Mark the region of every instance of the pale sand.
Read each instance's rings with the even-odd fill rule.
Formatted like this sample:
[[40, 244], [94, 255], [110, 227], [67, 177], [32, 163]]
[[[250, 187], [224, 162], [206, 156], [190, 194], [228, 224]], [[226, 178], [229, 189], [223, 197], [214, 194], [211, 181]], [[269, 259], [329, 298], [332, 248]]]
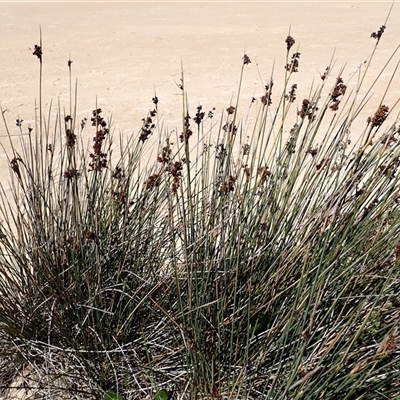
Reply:
[[[243, 53], [247, 53], [253, 62], [246, 69], [241, 99], [245, 105], [240, 114], [245, 117], [251, 97], [260, 97], [274, 67], [275, 94], [280, 93], [285, 61], [286, 46], [284, 41], [290, 29], [296, 43], [291, 52], [298, 48], [301, 55], [299, 72], [292, 81], [298, 84], [298, 100], [308, 97], [312, 80], [320, 82], [319, 77], [329, 63], [334, 52], [335, 67], [334, 76], [347, 63], [343, 77], [346, 82], [370, 54], [375, 41], [368, 36], [384, 24], [391, 2], [340, 2], [251, 3], [173, 2], [139, 3], [105, 2], [101, 3], [85, 2], [67, 3], [63, 2], [29, 3], [0, 3], [0, 12], [2, 23], [0, 27], [1, 107], [7, 110], [6, 117], [9, 122], [21, 117], [27, 126], [34, 121], [34, 100], [38, 98], [39, 61], [32, 54], [34, 45], [39, 43], [39, 25], [43, 35], [43, 94], [45, 110], [50, 100], [57, 103], [59, 97], [63, 107], [68, 109], [69, 87], [67, 61], [72, 60], [73, 79], [78, 78], [78, 101], [79, 117], [88, 116], [95, 105], [96, 100], [106, 116], [113, 114], [115, 129], [128, 133], [137, 132], [141, 125], [141, 120], [152, 106], [151, 100], [156, 90], [165, 128], [171, 130], [180, 126], [182, 98], [176, 84], [180, 81], [182, 61], [192, 117], [199, 103], [207, 111], [215, 106], [218, 116], [230, 103], [237, 90]], [[375, 76], [400, 42], [400, 4], [395, 4], [370, 72]], [[396, 56], [383, 76], [377, 91], [380, 95], [371, 101], [371, 113], [378, 106], [382, 90], [400, 56]], [[397, 80], [388, 94], [387, 103], [393, 103], [400, 96], [400, 84]], [[0, 123], [0, 135], [4, 135], [4, 127]], [[366, 88], [372, 81], [372, 77], [365, 84]]]
[[[242, 93], [243, 107], [238, 116], [245, 118], [252, 97], [261, 97], [274, 65], [275, 94], [280, 93], [284, 70], [286, 47], [284, 40], [290, 31], [296, 42], [291, 52], [297, 50], [301, 53], [299, 73], [295, 75], [292, 82], [298, 85], [297, 100], [308, 97], [312, 80], [319, 84], [319, 77], [331, 60], [333, 53], [335, 62], [334, 77], [347, 62], [343, 77], [346, 82], [371, 53], [375, 42], [370, 37], [385, 21], [392, 2], [297, 2], [293, 3], [273, 2], [219, 2], [185, 3], [181, 2], [135, 3], [131, 2], [19, 3], [0, 3], [0, 104], [14, 133], [18, 131], [14, 121], [18, 118], [24, 119], [23, 129], [34, 125], [34, 102], [38, 97], [39, 62], [32, 54], [34, 45], [39, 43], [39, 25], [43, 35], [43, 93], [45, 109], [51, 100], [55, 103], [60, 99], [63, 108], [68, 109], [69, 86], [67, 60], [72, 59], [73, 79], [78, 78], [78, 118], [89, 117], [96, 101], [106, 117], [113, 115], [115, 129], [126, 134], [137, 133], [141, 125], [141, 120], [152, 106], [151, 100], [156, 90], [165, 128], [170, 131], [180, 125], [182, 97], [176, 84], [180, 81], [182, 61], [192, 117], [199, 103], [207, 111], [215, 106], [217, 117], [229, 106], [237, 91], [243, 53], [248, 54], [252, 63], [246, 67]], [[361, 92], [363, 94], [400, 42], [400, 4], [395, 3], [368, 78]], [[383, 74], [363, 120], [376, 109], [382, 99], [383, 91], [399, 59], [398, 53]], [[396, 78], [383, 103], [392, 106], [400, 96], [400, 79]], [[9, 171], [5, 155], [1, 149], [0, 158], [0, 180], [8, 180]], [[0, 141], [8, 148], [4, 125], [0, 123]]]

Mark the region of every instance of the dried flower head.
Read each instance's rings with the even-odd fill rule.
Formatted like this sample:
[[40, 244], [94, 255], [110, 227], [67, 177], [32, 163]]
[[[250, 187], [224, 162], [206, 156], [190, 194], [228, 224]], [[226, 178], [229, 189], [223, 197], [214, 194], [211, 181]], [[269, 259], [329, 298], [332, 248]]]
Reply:
[[378, 43], [380, 39], [384, 32], [386, 28], [386, 26], [384, 25], [382, 25], [377, 32], [372, 32], [370, 37], [376, 39]]
[[21, 175], [19, 166], [18, 162], [22, 162], [22, 159], [19, 157], [14, 157], [10, 162], [10, 166], [13, 171], [15, 172], [19, 179], [21, 179]]
[[291, 62], [285, 66], [285, 69], [290, 72], [298, 72], [299, 62], [300, 57], [301, 53], [297, 52], [292, 55], [292, 57]]
[[318, 148], [310, 148], [305, 152], [311, 155], [313, 157], [315, 157], [316, 156], [318, 152]]
[[310, 121], [314, 121], [315, 119], [315, 113], [318, 109], [317, 107], [313, 106], [309, 100], [308, 99], [304, 99], [302, 103], [302, 108], [296, 113], [301, 117], [299, 118], [303, 119], [307, 116]]
[[68, 60], [67, 65], [70, 69], [71, 66], [73, 61], [72, 60]]
[[92, 231], [88, 230], [85, 235], [85, 239], [88, 240], [92, 241], [96, 239], [96, 234]]
[[234, 185], [236, 182], [236, 177], [230, 175], [228, 180], [221, 185], [220, 189], [220, 193], [223, 194], [227, 194], [230, 192], [234, 191]]
[[190, 128], [190, 123], [189, 121], [191, 118], [188, 113], [187, 113], [184, 119], [184, 125], [183, 123], [184, 131], [181, 133], [180, 138], [181, 143], [183, 143], [187, 144], [189, 140], [190, 136], [192, 136], [193, 133], [191, 129]]
[[147, 117], [142, 119], [142, 125], [139, 136], [139, 140], [143, 142], [145, 142], [153, 132], [155, 128], [155, 123], [154, 125], [153, 121], [151, 113], [149, 117], [148, 115]]
[[91, 119], [93, 127], [94, 125], [97, 129], [95, 136], [93, 139], [94, 142], [93, 147], [94, 152], [89, 154], [93, 161], [89, 165], [92, 171], [101, 171], [107, 167], [107, 154], [102, 151], [102, 144], [105, 139], [107, 134], [109, 134], [109, 129], [105, 127], [108, 125], [101, 115], [102, 111], [99, 107], [98, 109], [93, 110], [93, 116]]
[[247, 54], [244, 54], [243, 59], [243, 65], [249, 65], [247, 64], [251, 63], [251, 61]]
[[321, 74], [321, 80], [325, 81], [324, 80], [328, 77], [330, 71], [330, 67], [328, 67], [330, 66], [326, 67], [325, 72], [324, 72], [322, 76]]
[[381, 126], [386, 119], [388, 115], [389, 111], [389, 107], [384, 105], [381, 105], [375, 113], [373, 117], [369, 117], [367, 121], [369, 123], [371, 123], [372, 128]]
[[250, 180], [251, 172], [250, 174], [250, 169], [248, 165], [249, 164], [245, 164], [241, 166], [243, 167], [242, 168], [246, 176], [246, 181], [248, 182]]
[[22, 125], [23, 120], [21, 119], [16, 119], [16, 125], [17, 127], [21, 127]]
[[289, 101], [290, 102], [294, 102], [296, 98], [296, 96], [297, 84], [293, 84], [288, 94], [285, 95], [285, 99]]
[[69, 147], [74, 147], [74, 146], [76, 142], [76, 136], [72, 130], [70, 129], [66, 129], [66, 133], [67, 145]]
[[171, 191], [175, 193], [176, 193], [178, 189], [180, 186], [180, 180], [182, 176], [182, 173], [184, 160], [180, 161], [177, 161], [171, 164], [167, 169], [172, 177]]
[[155, 187], [159, 186], [159, 185], [161, 182], [161, 178], [162, 174], [161, 173], [158, 173], [151, 175], [144, 184], [144, 189], [146, 190], [150, 190], [154, 188]]
[[338, 98], [340, 96], [344, 96], [346, 92], [347, 88], [347, 86], [343, 83], [343, 79], [340, 77], [338, 77], [334, 88], [332, 92], [330, 97], [332, 102], [330, 106], [330, 109], [337, 112], [340, 101]]
[[78, 178], [79, 176], [80, 175], [78, 170], [74, 168], [72, 168], [65, 171], [63, 176], [68, 180], [70, 180], [74, 178]]
[[394, 254], [396, 261], [400, 261], [400, 242], [398, 242], [395, 247], [394, 252]]
[[119, 180], [123, 178], [124, 176], [124, 174], [122, 168], [118, 166], [116, 166], [113, 172], [112, 177], [114, 179]]
[[250, 145], [246, 143], [245, 145], [244, 143], [242, 147], [243, 151], [243, 155], [249, 155], [250, 153]]
[[268, 106], [272, 104], [272, 98], [271, 100], [272, 93], [272, 89], [274, 84], [272, 80], [271, 80], [269, 85], [265, 85], [265, 93], [261, 98], [261, 102], [264, 106]]
[[216, 158], [218, 159], [222, 159], [226, 156], [227, 152], [225, 147], [224, 144], [221, 143], [216, 146]]
[[200, 104], [197, 108], [197, 110], [196, 114], [194, 118], [195, 123], [198, 125], [201, 123], [205, 116], [205, 114], [202, 110], [202, 106]]
[[38, 45], [34, 45], [34, 52], [32, 54], [37, 56], [41, 62], [42, 60], [42, 47]]
[[295, 43], [295, 41], [293, 37], [289, 35], [288, 35], [285, 41], [285, 42], [287, 45], [287, 51], [291, 51], [290, 50]]
[[235, 107], [233, 106], [231, 106], [226, 109], [226, 110], [228, 114], [229, 115], [233, 114], [235, 110]]
[[237, 132], [237, 126], [232, 123], [226, 123], [222, 128], [225, 133], [231, 134], [235, 135]]
[[159, 162], [165, 164], [169, 164], [171, 160], [171, 155], [172, 151], [170, 147], [170, 145], [167, 145], [163, 147], [161, 153], [158, 155], [157, 160]]

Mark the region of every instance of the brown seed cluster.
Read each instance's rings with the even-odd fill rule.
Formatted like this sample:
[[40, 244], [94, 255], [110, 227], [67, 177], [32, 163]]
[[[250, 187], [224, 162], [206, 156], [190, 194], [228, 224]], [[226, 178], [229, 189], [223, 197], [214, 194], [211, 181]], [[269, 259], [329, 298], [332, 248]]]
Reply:
[[247, 65], [251, 63], [251, 61], [247, 54], [244, 54], [243, 59], [243, 65]]
[[313, 106], [309, 100], [308, 99], [304, 99], [302, 103], [302, 108], [296, 113], [301, 117], [299, 118], [303, 119], [307, 116], [310, 121], [314, 121], [316, 116], [315, 117], [315, 113], [318, 109], [317, 107]]
[[326, 67], [325, 71], [321, 76], [321, 80], [325, 81], [324, 80], [328, 77], [330, 71], [330, 67], [328, 67], [330, 66]]
[[384, 25], [382, 25], [377, 32], [372, 32], [370, 37], [376, 39], [378, 43], [380, 39], [384, 32], [386, 28], [386, 26]]
[[289, 52], [292, 47], [295, 43], [295, 41], [293, 37], [289, 35], [288, 35], [285, 41], [285, 42], [287, 46], [287, 51]]
[[334, 88], [332, 92], [331, 97], [332, 104], [330, 105], [330, 109], [337, 112], [340, 101], [338, 98], [340, 96], [344, 96], [346, 92], [347, 88], [347, 86], [343, 83], [343, 79], [340, 77], [338, 77]]
[[236, 177], [230, 175], [228, 180], [221, 185], [220, 188], [220, 193], [223, 194], [228, 194], [229, 192], [233, 192], [235, 188], [234, 186], [236, 182]]
[[226, 109], [226, 110], [228, 114], [228, 115], [232, 115], [234, 113], [235, 109], [235, 107], [233, 106], [231, 106]]
[[67, 115], [64, 119], [65, 123], [66, 137], [67, 146], [71, 148], [75, 146], [77, 135], [73, 132], [72, 125], [73, 118], [69, 115]]
[[139, 136], [139, 140], [143, 142], [145, 142], [153, 132], [156, 126], [153, 122], [153, 117], [157, 114], [157, 110], [152, 110], [147, 118], [143, 118], [142, 121], [142, 125]]
[[183, 128], [184, 128], [183, 131], [180, 136], [180, 142], [183, 143], [187, 144], [189, 140], [190, 136], [192, 136], [193, 132], [190, 128], [190, 123], [189, 121], [191, 118], [188, 113], [187, 113], [184, 119]]
[[400, 242], [398, 242], [395, 247], [394, 252], [394, 254], [396, 261], [400, 261]]
[[14, 157], [10, 162], [10, 166], [13, 171], [15, 172], [19, 179], [21, 179], [21, 175], [19, 166], [18, 162], [22, 162], [22, 159], [19, 157]]
[[178, 189], [180, 186], [180, 182], [182, 175], [183, 166], [183, 162], [181, 161], [174, 161], [176, 162], [170, 164], [167, 169], [172, 177], [171, 191], [175, 193], [176, 193]]
[[92, 231], [88, 230], [85, 235], [85, 239], [90, 241], [94, 241], [96, 238], [96, 234]]
[[38, 57], [39, 60], [42, 61], [42, 47], [38, 45], [34, 45], [34, 52], [32, 54]]
[[105, 139], [107, 134], [109, 134], [109, 130], [107, 127], [107, 123], [101, 115], [102, 111], [100, 108], [93, 110], [93, 117], [91, 118], [92, 126], [96, 127], [96, 134], [92, 141], [94, 141], [93, 148], [94, 152], [89, 154], [92, 161], [89, 165], [92, 171], [101, 171], [107, 167], [107, 155], [102, 150], [102, 145]]
[[63, 176], [68, 180], [72, 180], [74, 178], [78, 178], [79, 176], [80, 175], [78, 170], [74, 168], [72, 168], [65, 171]]
[[246, 176], [246, 181], [248, 182], [250, 179], [250, 175], [251, 175], [249, 166], [247, 165], [249, 164], [244, 164], [241, 166]]
[[230, 134], [235, 135], [237, 132], [237, 126], [230, 122], [231, 123], [226, 123], [222, 128], [224, 132]]
[[369, 125], [370, 123], [372, 128], [381, 126], [386, 119], [388, 115], [389, 111], [389, 107], [384, 105], [381, 105], [375, 113], [373, 117], [372, 118], [370, 117], [366, 120]]
[[247, 143], [245, 143], [245, 145], [244, 143], [242, 147], [243, 151], [243, 155], [249, 155], [250, 153], [250, 145]]
[[197, 111], [193, 120], [199, 126], [204, 118], [205, 116], [205, 112], [202, 111], [202, 107], [200, 104], [197, 108]]
[[157, 160], [159, 163], [168, 164], [171, 162], [171, 155], [172, 151], [170, 146], [172, 145], [171, 143], [171, 145], [167, 145], [163, 147], [161, 153], [158, 155]]
[[144, 189], [146, 190], [150, 190], [160, 185], [161, 181], [162, 173], [158, 173], [151, 175], [146, 181], [144, 184]]
[[261, 102], [263, 105], [264, 106], [270, 106], [272, 103], [272, 98], [271, 100], [272, 92], [273, 83], [271, 80], [270, 85], [265, 85], [265, 93], [261, 98]]
[[285, 69], [290, 72], [298, 72], [299, 62], [300, 57], [301, 53], [297, 52], [292, 55], [292, 57], [291, 62], [285, 66]]
[[288, 94], [285, 95], [285, 99], [289, 101], [290, 102], [294, 102], [296, 98], [296, 96], [297, 84], [293, 84]]

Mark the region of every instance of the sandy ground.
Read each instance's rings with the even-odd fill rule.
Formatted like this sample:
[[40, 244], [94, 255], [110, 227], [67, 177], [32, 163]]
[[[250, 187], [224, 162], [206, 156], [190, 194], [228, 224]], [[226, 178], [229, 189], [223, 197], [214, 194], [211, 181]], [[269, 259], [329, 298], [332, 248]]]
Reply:
[[[0, 7], [0, 57], [1, 77], [0, 103], [9, 122], [21, 117], [27, 126], [34, 123], [34, 105], [38, 95], [39, 62], [32, 54], [34, 45], [39, 43], [39, 26], [43, 36], [43, 94], [45, 110], [50, 101], [57, 103], [59, 98], [63, 108], [69, 109], [69, 83], [67, 61], [71, 59], [73, 80], [78, 79], [78, 106], [80, 118], [89, 114], [97, 102], [107, 116], [112, 114], [116, 131], [137, 132], [141, 125], [141, 120], [152, 106], [151, 100], [156, 93], [166, 129], [171, 130], [180, 126], [182, 98], [177, 85], [180, 81], [182, 64], [192, 115], [200, 103], [206, 111], [215, 106], [217, 114], [229, 106], [237, 91], [243, 53], [248, 54], [252, 62], [245, 71], [242, 99], [246, 107], [241, 113], [245, 117], [251, 97], [260, 97], [273, 69], [277, 94], [284, 72], [286, 46], [284, 41], [289, 31], [296, 41], [293, 51], [297, 49], [301, 54], [299, 73], [294, 78], [293, 83], [298, 83], [298, 100], [307, 97], [313, 79], [318, 80], [333, 56], [335, 63], [334, 75], [347, 63], [343, 78], [347, 81], [371, 53], [374, 43], [369, 35], [384, 23], [391, 6], [389, 2], [133, 2], [1, 2]], [[395, 4], [371, 70], [372, 75], [376, 75], [400, 42], [400, 4]], [[383, 75], [379, 93], [391, 74], [398, 59], [398, 54]], [[399, 97], [400, 85], [398, 79], [388, 96], [391, 103]], [[377, 97], [371, 106], [373, 110], [381, 99]], [[4, 135], [4, 127], [0, 123], [0, 135]]]

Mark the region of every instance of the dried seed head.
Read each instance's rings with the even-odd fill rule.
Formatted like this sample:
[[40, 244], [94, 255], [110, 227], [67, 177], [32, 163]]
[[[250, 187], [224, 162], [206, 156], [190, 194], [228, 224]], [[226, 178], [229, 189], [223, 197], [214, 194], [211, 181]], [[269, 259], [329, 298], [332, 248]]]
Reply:
[[251, 63], [251, 61], [249, 57], [247, 57], [249, 56], [245, 54], [243, 57], [243, 65], [249, 65], [247, 64]]
[[285, 95], [285, 99], [289, 101], [290, 102], [294, 102], [296, 98], [296, 94], [297, 84], [293, 84], [288, 94]]
[[35, 45], [34, 48], [34, 52], [32, 54], [37, 56], [41, 62], [42, 60], [42, 47], [38, 45]]
[[389, 111], [389, 107], [384, 105], [381, 105], [375, 113], [373, 117], [369, 117], [367, 121], [369, 123], [371, 123], [372, 128], [381, 126], [387, 117]]
[[226, 109], [226, 110], [228, 114], [229, 115], [233, 114], [235, 110], [235, 107], [233, 106], [231, 106]]
[[246, 181], [248, 182], [250, 179], [250, 167], [249, 169], [248, 164], [244, 164], [243, 166], [242, 164], [242, 168], [246, 176]]
[[290, 72], [298, 72], [299, 62], [300, 57], [301, 53], [297, 52], [292, 55], [292, 57], [291, 62], [285, 66], [285, 69]]
[[205, 116], [205, 114], [202, 110], [202, 106], [200, 104], [197, 108], [197, 110], [196, 114], [194, 118], [195, 123], [198, 125], [201, 123]]
[[161, 173], [158, 173], [151, 175], [144, 184], [145, 191], [146, 190], [150, 190], [154, 188], [155, 187], [159, 186], [159, 185], [161, 182], [161, 178], [162, 174]]
[[395, 247], [394, 254], [396, 261], [400, 261], [400, 242], [398, 242]]
[[285, 42], [287, 45], [287, 51], [291, 51], [290, 50], [295, 43], [295, 41], [293, 37], [289, 35], [288, 35], [285, 41]]
[[19, 179], [21, 179], [21, 175], [18, 162], [20, 162], [22, 161], [21, 158], [17, 157], [14, 157], [10, 162], [10, 166], [13, 171], [15, 172]]
[[92, 241], [95, 240], [96, 236], [96, 234], [92, 231], [88, 230], [90, 231], [87, 231], [85, 235], [85, 239], [88, 240]]
[[372, 32], [370, 37], [376, 39], [378, 43], [380, 39], [384, 32], [386, 28], [386, 26], [384, 25], [382, 25], [377, 32]]
[[311, 155], [313, 157], [315, 157], [316, 154], [317, 156], [318, 150], [317, 148], [310, 148], [305, 152]]
[[301, 117], [299, 118], [303, 119], [307, 116], [310, 121], [314, 121], [316, 116], [315, 117], [315, 112], [318, 111], [318, 108], [312, 105], [310, 101], [308, 99], [304, 99], [302, 103], [302, 108], [296, 113]]
[[72, 130], [71, 129], [67, 129], [66, 132], [67, 146], [70, 147], [74, 147], [74, 146], [76, 142], [76, 136]]
[[162, 148], [162, 152], [158, 155], [157, 160], [157, 161], [161, 163], [166, 164], [170, 163], [171, 159], [171, 155], [172, 151], [169, 145], [167, 145]]
[[78, 178], [79, 176], [80, 175], [78, 170], [74, 168], [71, 168], [64, 172], [64, 178], [67, 178], [65, 179], [70, 180], [74, 178]]
[[322, 76], [321, 74], [321, 80], [325, 80], [328, 76], [330, 71], [330, 67], [328, 67], [330, 66], [326, 67], [325, 72], [324, 72]]
[[222, 128], [224, 132], [235, 135], [237, 132], [237, 126], [232, 123], [226, 123]]
[[230, 175], [228, 180], [221, 185], [220, 189], [220, 193], [223, 194], [227, 194], [230, 192], [234, 191], [234, 185], [236, 181], [236, 177]]
[[243, 155], [249, 155], [250, 151], [250, 145], [246, 143], [245, 145], [244, 143], [242, 147], [243, 151]]
[[124, 176], [124, 175], [123, 171], [121, 167], [117, 166], [117, 168], [116, 166], [113, 172], [112, 177], [114, 179], [115, 179], [119, 180], [123, 178]]

